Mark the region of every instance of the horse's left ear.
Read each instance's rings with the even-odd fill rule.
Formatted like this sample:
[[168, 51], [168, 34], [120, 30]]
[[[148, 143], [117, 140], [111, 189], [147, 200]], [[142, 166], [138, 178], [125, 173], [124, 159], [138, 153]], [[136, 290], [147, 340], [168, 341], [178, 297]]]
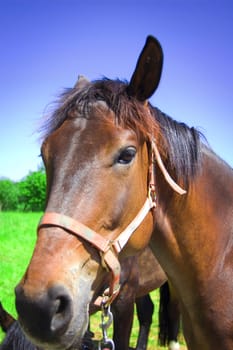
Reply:
[[82, 88], [89, 84], [90, 83], [88, 79], [82, 75], [79, 75], [78, 78], [77, 82], [75, 83], [74, 88], [79, 89], [77, 88]]
[[161, 75], [163, 62], [163, 52], [160, 44], [153, 36], [148, 36], [144, 47], [138, 59], [136, 67], [131, 79], [129, 85], [127, 89], [128, 95], [135, 97], [140, 101], [146, 101], [153, 94], [157, 87], [159, 83]]

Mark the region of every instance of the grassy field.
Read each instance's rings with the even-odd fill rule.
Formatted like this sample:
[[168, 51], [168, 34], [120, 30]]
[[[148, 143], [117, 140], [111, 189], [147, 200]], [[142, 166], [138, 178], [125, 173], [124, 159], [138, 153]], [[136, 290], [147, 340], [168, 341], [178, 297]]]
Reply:
[[[31, 256], [36, 239], [36, 227], [42, 214], [39, 213], [0, 212], [0, 285], [0, 300], [6, 310], [16, 317], [17, 317], [15, 306], [14, 288], [17, 284], [22, 276], [27, 266]], [[149, 339], [148, 350], [165, 349], [161, 347], [157, 346], [158, 322], [157, 315], [158, 317], [158, 306], [159, 300], [158, 291], [153, 291], [152, 296], [155, 306], [155, 311], [153, 317], [153, 325], [151, 330]], [[97, 339], [101, 334], [99, 327], [100, 319], [100, 312], [91, 317], [91, 330], [95, 332]], [[138, 322], [135, 316], [131, 338], [131, 346], [135, 346], [138, 333]], [[187, 349], [184, 345], [183, 339], [181, 336], [182, 350]], [[3, 337], [3, 333], [0, 330], [0, 342]]]

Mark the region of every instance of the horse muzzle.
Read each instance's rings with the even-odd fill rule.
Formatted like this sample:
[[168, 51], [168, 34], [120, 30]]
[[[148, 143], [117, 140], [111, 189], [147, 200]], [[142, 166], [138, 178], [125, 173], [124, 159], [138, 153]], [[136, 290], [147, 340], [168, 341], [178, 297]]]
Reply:
[[[67, 338], [66, 333], [70, 326], [73, 317], [74, 309], [71, 296], [69, 292], [65, 287], [58, 285], [52, 287], [45, 292], [32, 299], [26, 296], [21, 285], [16, 287], [16, 306], [19, 317], [19, 321], [23, 329], [33, 342], [39, 345], [50, 344], [53, 348], [57, 348], [56, 343], [61, 345], [61, 341], [63, 337]], [[65, 339], [62, 343], [65, 342], [66, 344], [73, 341], [70, 339]]]

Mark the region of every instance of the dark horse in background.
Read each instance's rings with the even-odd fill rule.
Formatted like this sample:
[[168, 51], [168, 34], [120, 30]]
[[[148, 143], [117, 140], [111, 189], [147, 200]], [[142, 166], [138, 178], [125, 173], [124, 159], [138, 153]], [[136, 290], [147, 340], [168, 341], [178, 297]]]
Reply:
[[119, 289], [120, 262], [126, 255], [135, 255], [149, 244], [178, 296], [182, 315], [184, 334], [189, 350], [212, 349], [233, 350], [233, 175], [232, 169], [205, 144], [196, 130], [182, 123], [178, 123], [149, 104], [148, 100], [159, 84], [162, 69], [163, 55], [160, 43], [149, 36], [129, 83], [105, 79], [91, 82], [81, 77], [73, 88], [63, 94], [55, 111], [45, 123], [42, 151], [47, 177], [47, 203], [45, 213], [38, 227], [38, 237], [32, 259], [24, 276], [16, 289], [16, 305], [21, 325], [28, 336], [39, 345], [51, 349], [71, 349], [81, 342], [88, 325], [90, 303], [95, 302], [108, 270], [112, 274], [108, 292], [104, 293], [102, 303], [107, 307], [115, 298]]
[[42, 350], [37, 347], [31, 343], [29, 339], [27, 339], [27, 338], [23, 332], [17, 320], [16, 320], [5, 310], [0, 301], [0, 327], [6, 334], [4, 339], [2, 343], [0, 343], [0, 350]]

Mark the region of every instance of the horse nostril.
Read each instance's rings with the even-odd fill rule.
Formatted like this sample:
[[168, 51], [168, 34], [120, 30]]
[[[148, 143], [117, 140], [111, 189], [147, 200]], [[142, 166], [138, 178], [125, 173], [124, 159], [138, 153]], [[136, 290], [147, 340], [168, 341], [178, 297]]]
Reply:
[[54, 286], [49, 290], [48, 294], [51, 301], [52, 306], [51, 323], [50, 327], [52, 332], [57, 333], [63, 333], [66, 329], [67, 328], [72, 316], [72, 303], [70, 295], [67, 292], [63, 287], [59, 286]]
[[69, 296], [67, 295], [61, 295], [55, 299], [54, 302], [54, 306], [53, 315], [51, 319], [51, 331], [54, 332], [59, 333], [63, 333], [69, 322], [72, 316], [71, 305], [71, 300]]
[[68, 328], [73, 315], [73, 308], [72, 299], [67, 289], [62, 286], [57, 285], [52, 287], [43, 294], [37, 297], [29, 298], [26, 296], [22, 287], [16, 287], [16, 305], [20, 322], [25, 331], [31, 338], [38, 339], [44, 342], [48, 342], [64, 334]]
[[56, 308], [56, 312], [57, 314], [61, 314], [61, 313], [65, 312], [69, 304], [69, 300], [65, 297], [60, 297], [60, 299], [57, 299], [55, 302]]

